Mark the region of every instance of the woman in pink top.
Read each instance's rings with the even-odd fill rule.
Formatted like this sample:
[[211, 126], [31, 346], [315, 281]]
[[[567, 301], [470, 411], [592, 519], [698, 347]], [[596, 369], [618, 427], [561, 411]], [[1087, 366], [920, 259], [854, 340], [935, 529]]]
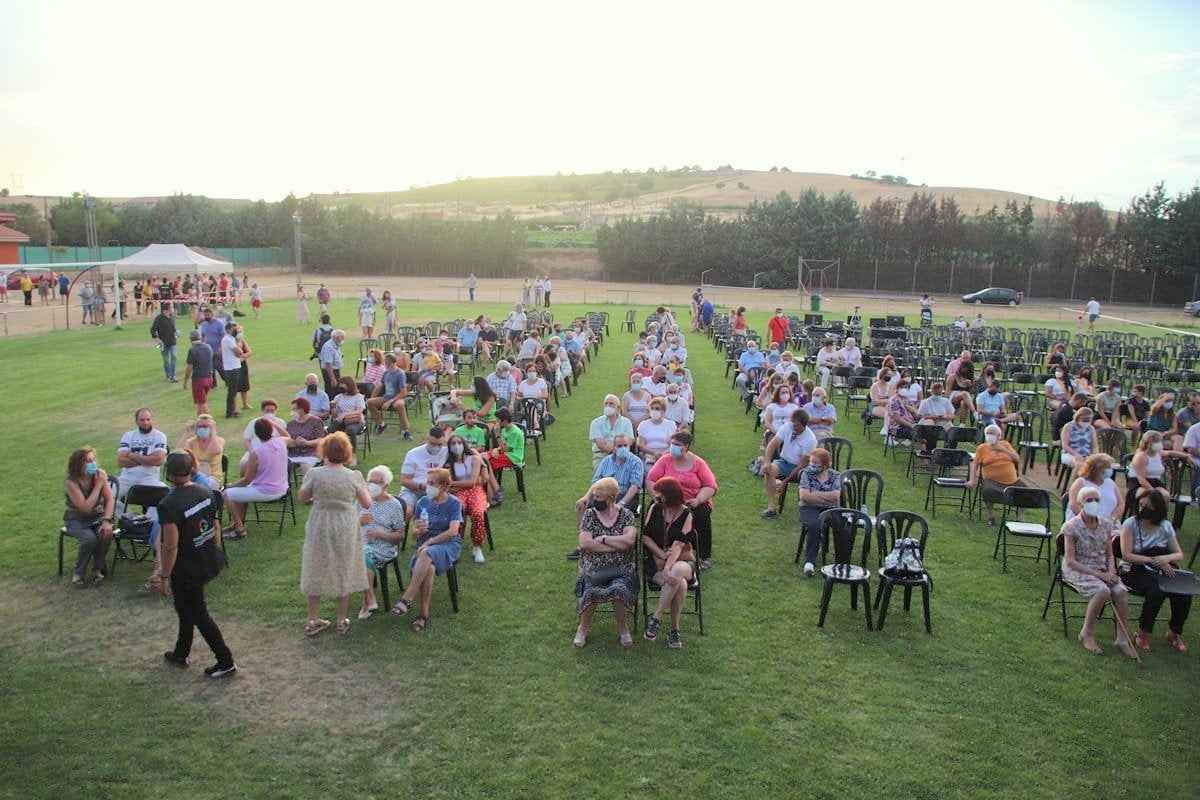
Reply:
[[225, 498], [234, 527], [226, 536], [230, 539], [240, 539], [246, 537], [245, 520], [246, 506], [252, 502], [268, 502], [280, 499], [288, 490], [288, 459], [286, 441], [283, 437], [275, 435], [275, 429], [270, 420], [260, 418], [254, 422], [256, 445], [249, 455], [243, 476], [225, 489]]
[[649, 489], [662, 477], [671, 477], [678, 481], [684, 493], [684, 504], [693, 511], [693, 525], [697, 539], [697, 555], [701, 560], [698, 568], [705, 571], [711, 567], [712, 530], [711, 520], [712, 500], [718, 489], [715, 476], [705, 461], [690, 451], [693, 440], [692, 435], [686, 431], [678, 431], [670, 439], [669, 452], [658, 459], [646, 477], [646, 485]]
[[363, 382], [372, 384], [372, 386], [379, 386], [385, 369], [382, 351], [377, 348], [373, 348], [368, 351], [367, 359], [364, 369]]

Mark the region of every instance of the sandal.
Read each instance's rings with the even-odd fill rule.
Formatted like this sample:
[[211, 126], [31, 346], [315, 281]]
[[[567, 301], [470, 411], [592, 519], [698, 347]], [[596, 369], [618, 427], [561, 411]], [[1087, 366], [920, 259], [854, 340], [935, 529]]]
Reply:
[[573, 645], [575, 649], [583, 649], [587, 644], [587, 637], [585, 633], [577, 632], [573, 640]]
[[618, 641], [620, 645], [623, 649], [629, 649], [633, 647], [633, 640], [631, 634], [627, 631], [626, 631], [619, 634]]
[[350, 622], [349, 618], [343, 618], [338, 621], [337, 626], [337, 632], [344, 635], [348, 630], [350, 626]]
[[105, 576], [102, 572], [96, 571], [93, 573], [92, 582], [94, 586], [99, 586], [105, 581]]
[[661, 620], [652, 617], [647, 623], [644, 633], [644, 638], [649, 641], [656, 641], [658, 630], [661, 623]]
[[407, 615], [411, 608], [411, 602], [403, 598], [402, 597], [397, 603], [393, 605], [390, 611], [393, 614], [401, 617]]
[[74, 576], [71, 582], [73, 588], [78, 589], [82, 589], [86, 588], [86, 584], [82, 577]]
[[410, 624], [410, 629], [415, 633], [423, 633], [426, 629], [429, 618], [425, 615], [418, 615]]
[[305, 630], [307, 636], [312, 636], [316, 635], [330, 626], [331, 624], [330, 620], [318, 619], [310, 619], [307, 624]]
[[1165, 636], [1166, 640], [1175, 651], [1182, 653], [1188, 653], [1188, 647], [1180, 635], [1172, 630], [1168, 630]]
[[1103, 654], [1102, 648], [1098, 645], [1093, 637], [1085, 637], [1078, 634], [1077, 639], [1085, 649], [1094, 654], [1099, 655]]

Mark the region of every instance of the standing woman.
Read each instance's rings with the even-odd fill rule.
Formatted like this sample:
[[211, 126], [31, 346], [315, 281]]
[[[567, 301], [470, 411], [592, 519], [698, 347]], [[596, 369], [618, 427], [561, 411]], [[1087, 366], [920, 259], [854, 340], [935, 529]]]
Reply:
[[254, 283], [249, 293], [250, 294], [252, 309], [256, 319], [260, 319], [260, 310], [262, 306], [262, 293], [257, 283]]
[[392, 334], [396, 333], [396, 303], [389, 290], [385, 290], [382, 295], [382, 305], [385, 312], [385, 324], [387, 333]]
[[300, 587], [307, 600], [308, 620], [305, 631], [310, 637], [330, 627], [330, 621], [317, 617], [321, 597], [336, 597], [337, 630], [343, 634], [350, 628], [347, 613], [351, 593], [365, 590], [369, 584], [359, 524], [371, 523], [374, 518], [369, 510], [359, 514], [355, 504], [368, 509], [372, 502], [362, 475], [346, 466], [353, 454], [349, 438], [343, 433], [337, 432], [323, 438], [318, 450], [326, 465], [312, 468], [305, 476], [299, 494], [300, 502], [313, 505], [306, 523]]
[[434, 577], [448, 571], [459, 559], [462, 541], [461, 530], [463, 519], [461, 502], [449, 492], [451, 481], [450, 471], [444, 469], [433, 469], [428, 472], [425, 496], [420, 498], [415, 505], [413, 516], [418, 546], [409, 566], [412, 577], [408, 589], [391, 611], [400, 616], [406, 615], [413, 605], [415, 593], [420, 592], [420, 612], [409, 626], [414, 633], [424, 633], [429, 621], [430, 602]]
[[297, 296], [296, 319], [298, 323], [305, 324], [309, 324], [311, 319], [308, 302], [309, 298], [303, 285], [298, 285], [297, 290]]
[[732, 330], [734, 334], [741, 335], [745, 335], [748, 329], [748, 325], [745, 316], [746, 308], [741, 306], [735, 311], [732, 322]]
[[472, 555], [474, 563], [480, 564], [485, 562], [482, 546], [486, 536], [486, 522], [485, 515], [489, 507], [487, 495], [482, 486], [482, 476], [483, 460], [466, 441], [462, 435], [455, 433], [448, 440], [449, 453], [447, 459], [446, 468], [451, 474], [450, 492], [461, 502], [464, 509], [471, 519]]
[[648, 622], [644, 636], [649, 642], [656, 639], [663, 612], [670, 606], [671, 624], [667, 639], [668, 646], [674, 649], [682, 648], [679, 629], [681, 616], [689, 585], [697, 570], [695, 551], [696, 539], [692, 524], [692, 511], [685, 505], [682, 487], [673, 478], [663, 478], [654, 484], [654, 492], [659, 499], [650, 508], [641, 539], [654, 564], [653, 583], [661, 588], [659, 603]]
[[617, 500], [620, 493], [618, 482], [613, 477], [604, 477], [594, 483], [589, 492], [593, 499], [591, 506], [584, 511], [580, 525], [578, 575], [575, 590], [580, 621], [572, 644], [579, 650], [587, 645], [589, 629], [597, 604], [612, 603], [620, 647], [627, 649], [634, 645], [627, 623], [627, 611], [637, 603], [636, 521], [632, 512]]
[[711, 518], [712, 500], [718, 489], [716, 478], [705, 461], [690, 451], [693, 439], [689, 432], [679, 431], [672, 436], [668, 454], [659, 459], [646, 477], [647, 486], [651, 486], [663, 477], [672, 477], [679, 482], [684, 492], [685, 503], [693, 512], [693, 525], [697, 535], [697, 549], [700, 560], [699, 569], [704, 570], [711, 568], [712, 536]]
[[[1087, 486], [1080, 489], [1075, 501], [1081, 508], [1081, 513], [1067, 520], [1060, 530], [1064, 540], [1064, 558], [1061, 566], [1062, 578], [1080, 594], [1090, 598], [1082, 628], [1077, 638], [1084, 648], [1097, 655], [1103, 652], [1094, 637], [1094, 626], [1105, 604], [1111, 601], [1115, 612], [1124, 620], [1128, 615], [1128, 593], [1115, 568], [1112, 540], [1116, 527], [1111, 519], [1100, 516], [1100, 493], [1095, 487]], [[1123, 626], [1119, 628], [1115, 646], [1131, 659], [1137, 657], [1132, 645], [1129, 641]]]
[[93, 584], [98, 586], [104, 581], [105, 557], [113, 535], [112, 520], [115, 500], [105, 472], [99, 468], [93, 448], [85, 446], [73, 451], [68, 460], [68, 474], [64, 484], [66, 503], [63, 519], [67, 534], [79, 542], [71, 584], [78, 589], [85, 588], [84, 576], [90, 562], [93, 566], [91, 575]]

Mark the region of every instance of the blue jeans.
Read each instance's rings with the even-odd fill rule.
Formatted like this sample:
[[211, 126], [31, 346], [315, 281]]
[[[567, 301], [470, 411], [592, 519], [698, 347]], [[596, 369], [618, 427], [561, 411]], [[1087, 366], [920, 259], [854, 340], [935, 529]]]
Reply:
[[165, 377], [171, 379], [175, 378], [177, 357], [177, 345], [167, 346], [163, 345], [161, 352]]

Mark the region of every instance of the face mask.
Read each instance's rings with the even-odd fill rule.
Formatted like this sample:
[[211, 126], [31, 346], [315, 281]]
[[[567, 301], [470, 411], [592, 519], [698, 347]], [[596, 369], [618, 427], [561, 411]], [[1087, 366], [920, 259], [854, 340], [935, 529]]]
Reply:
[[631, 384], [631, 391], [636, 392], [640, 391], [642, 388], [642, 383], [636, 382]]
[[87, 475], [95, 475], [99, 469], [98, 465], [94, 462], [90, 462], [86, 464], [85, 471]]
[[1153, 510], [1147, 506], [1142, 506], [1138, 508], [1137, 518], [1145, 520], [1153, 520], [1154, 516]]
[[369, 496], [373, 499], [379, 498], [383, 493], [384, 487], [376, 483], [370, 483], [367, 488]]
[[1164, 449], [1164, 445], [1160, 442], [1156, 442], [1151, 445], [1152, 452], [1157, 453], [1161, 453]]
[[784, 316], [785, 315], [781, 312], [777, 312], [775, 316], [778, 318], [783, 318]]
[[814, 396], [812, 399], [812, 403], [814, 407], [819, 408], [823, 406], [825, 402], [824, 397], [818, 396]]
[[623, 460], [629, 456], [630, 452], [630, 448], [627, 446], [619, 446], [614, 450], [614, 454], [619, 460]]
[[306, 387], [306, 393], [313, 394], [317, 393], [318, 389], [317, 385], [313, 384], [307, 384]]
[[617, 410], [615, 406], [605, 405], [603, 412], [605, 416], [614, 416], [617, 414]]
[[1091, 417], [1082, 417], [1079, 422], [1080, 426], [1086, 427], [1091, 425], [1093, 421]]
[[671, 444], [670, 447], [670, 452], [672, 456], [678, 458], [683, 454], [683, 446], [676, 444]]
[[603, 512], [607, 510], [609, 506], [609, 500], [595, 499], [593, 501], [595, 510], [599, 512]]
[[822, 464], [810, 462], [809, 466], [807, 467], [807, 471], [811, 474], [815, 475], [819, 474], [825, 470]]
[[1163, 403], [1163, 408], [1166, 409], [1172, 409], [1174, 404], [1173, 401], [1167, 401]]
[[1095, 500], [1091, 501], [1085, 502], [1082, 505], [1083, 512], [1088, 515], [1094, 517], [1098, 517], [1100, 512], [1100, 502]]
[[440, 449], [440, 445], [436, 445], [426, 444], [426, 450], [429, 455], [436, 455]]
[[432, 499], [437, 497], [441, 490], [440, 487], [433, 485], [427, 485], [425, 490], [427, 497]]
[[1055, 377], [1059, 379], [1061, 379], [1064, 377], [1064, 373], [1060, 371], [1059, 371], [1055, 373]]
[[196, 433], [199, 439], [208, 439], [211, 435], [211, 429], [206, 427], [196, 428]]
[[527, 379], [532, 380], [536, 380], [537, 376], [537, 371], [530, 371], [526, 373]]
[[756, 353], [757, 351], [757, 347], [753, 346], [748, 348], [748, 352], [751, 353]]
[[786, 403], [790, 401], [791, 397], [788, 392], [782, 392], [779, 396], [781, 403]]
[[672, 376], [672, 381], [678, 384], [683, 383], [685, 376], [676, 374]]
[[272, 412], [265, 412], [262, 414], [263, 418], [270, 420], [275, 420], [276, 416], [275, 412], [271, 411]]
[[985, 437], [987, 444], [992, 445], [997, 445], [998, 437], [994, 434], [987, 434]]
[[676, 402], [678, 399], [678, 394], [674, 393], [668, 393], [667, 398], [668, 402]]
[[634, 367], [637, 368], [641, 368], [645, 362], [641, 359], [635, 359], [633, 363]]

